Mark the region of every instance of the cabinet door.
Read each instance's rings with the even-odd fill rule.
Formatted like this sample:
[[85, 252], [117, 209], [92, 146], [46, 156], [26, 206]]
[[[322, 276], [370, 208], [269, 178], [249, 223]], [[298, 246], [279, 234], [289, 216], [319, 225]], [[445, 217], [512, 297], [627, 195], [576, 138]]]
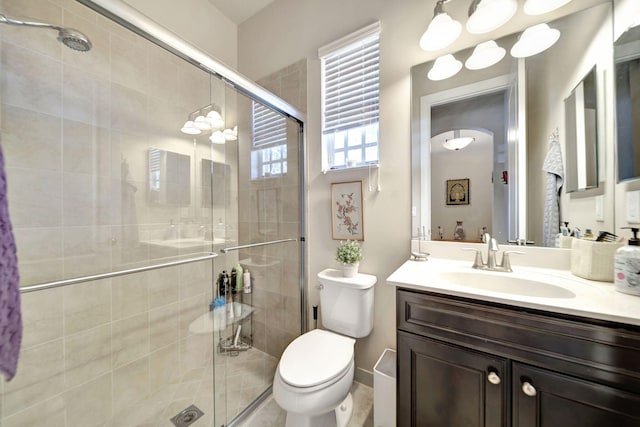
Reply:
[[483, 427], [506, 426], [509, 418], [507, 401], [509, 386], [508, 364], [505, 360], [438, 341], [398, 331], [398, 426], [428, 426]]
[[640, 395], [629, 393], [606, 386], [518, 363], [513, 363], [513, 391], [512, 391], [514, 427], [569, 427], [573, 426], [588, 427], [602, 427], [606, 426], [625, 427], [640, 427]]

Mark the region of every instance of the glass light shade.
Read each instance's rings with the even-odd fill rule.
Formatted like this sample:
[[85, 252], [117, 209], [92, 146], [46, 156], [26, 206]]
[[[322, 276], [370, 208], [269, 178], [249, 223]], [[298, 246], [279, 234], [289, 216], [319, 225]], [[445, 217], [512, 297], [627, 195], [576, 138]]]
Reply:
[[572, 0], [527, 0], [523, 8], [524, 12], [528, 15], [538, 15], [547, 13], [557, 9], [565, 5]]
[[203, 131], [207, 131], [211, 129], [211, 124], [208, 120], [208, 119], [201, 115], [195, 118], [193, 122], [195, 127]]
[[465, 65], [467, 69], [476, 70], [487, 68], [499, 62], [506, 54], [506, 50], [503, 48], [498, 46], [494, 39], [486, 42], [481, 43], [476, 46], [471, 56], [466, 60]]
[[202, 131], [198, 128], [195, 125], [193, 121], [187, 121], [183, 126], [181, 129], [181, 132], [191, 135], [199, 135]]
[[448, 14], [443, 12], [434, 16], [427, 29], [422, 36], [419, 43], [421, 48], [426, 51], [434, 51], [442, 49], [448, 46], [458, 38], [462, 30], [462, 25], [457, 21], [452, 19]]
[[560, 31], [556, 29], [551, 29], [546, 23], [535, 25], [526, 29], [512, 48], [510, 52], [513, 57], [518, 58], [523, 58], [535, 55], [549, 48], [556, 43], [560, 36]]
[[223, 144], [225, 143], [225, 139], [223, 134], [222, 131], [214, 131], [209, 138], [210, 142], [216, 144]]
[[444, 148], [450, 150], [455, 151], [464, 148], [473, 142], [476, 139], [472, 137], [462, 137], [458, 136], [450, 139], [446, 139], [442, 144]]
[[495, 30], [509, 21], [514, 15], [517, 10], [518, 5], [516, 0], [480, 0], [474, 12], [469, 17], [466, 26], [468, 32], [474, 34], [483, 34]]
[[433, 66], [426, 76], [431, 80], [436, 81], [443, 80], [451, 77], [458, 73], [462, 67], [462, 62], [458, 60], [451, 54], [447, 54], [436, 59]]
[[226, 141], [236, 141], [237, 139], [237, 126], [233, 126], [235, 127], [232, 129], [225, 129], [223, 133], [224, 137]]
[[224, 127], [224, 121], [223, 121], [220, 113], [214, 110], [211, 110], [207, 115], [207, 119], [209, 120], [211, 127], [211, 129], [220, 129]]

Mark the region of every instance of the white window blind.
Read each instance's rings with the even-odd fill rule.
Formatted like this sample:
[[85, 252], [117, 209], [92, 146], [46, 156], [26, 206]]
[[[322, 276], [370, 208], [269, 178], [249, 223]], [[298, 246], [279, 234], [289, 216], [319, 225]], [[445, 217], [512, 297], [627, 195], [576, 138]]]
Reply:
[[287, 119], [281, 114], [255, 101], [252, 104], [252, 131], [251, 174], [252, 179], [258, 179], [286, 175], [287, 171]]
[[330, 168], [376, 163], [378, 159], [379, 87], [379, 49], [380, 23], [375, 23], [320, 49], [319, 53], [322, 66], [322, 119], [323, 145]]
[[252, 108], [252, 119], [253, 146], [256, 147], [281, 144], [286, 142], [286, 120], [283, 115], [259, 103], [254, 101]]

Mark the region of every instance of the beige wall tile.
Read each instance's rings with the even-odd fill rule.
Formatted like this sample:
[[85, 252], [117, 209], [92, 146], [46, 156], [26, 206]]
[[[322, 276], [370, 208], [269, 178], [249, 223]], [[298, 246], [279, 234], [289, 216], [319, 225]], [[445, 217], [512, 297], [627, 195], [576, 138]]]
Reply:
[[146, 356], [131, 363], [114, 370], [113, 379], [114, 411], [120, 411], [126, 408], [132, 408], [136, 407], [138, 403], [146, 399], [149, 395], [149, 380], [150, 376], [149, 365], [149, 361]]
[[37, 170], [32, 169], [14, 168], [7, 167], [6, 171], [8, 187], [8, 197], [10, 201], [10, 209], [13, 227], [54, 227], [62, 225], [62, 177], [60, 171]]
[[111, 105], [110, 100], [110, 84], [107, 80], [97, 76], [86, 73], [84, 69], [78, 68], [72, 64], [65, 63], [63, 69], [63, 97], [64, 117], [68, 119], [77, 121], [104, 128], [108, 128], [110, 124]]
[[146, 133], [148, 129], [147, 116], [147, 96], [143, 93], [124, 86], [112, 83], [111, 88], [111, 123], [110, 127], [114, 130], [125, 131], [131, 133], [140, 135]]
[[111, 161], [110, 134], [108, 129], [102, 128], [97, 128], [91, 125], [80, 122], [69, 120], [64, 120], [63, 127], [64, 136], [63, 159], [63, 168], [65, 172], [79, 173], [94, 176], [109, 176], [111, 171]]
[[179, 297], [179, 279], [180, 277], [179, 268], [175, 267], [172, 267], [148, 272], [149, 282], [148, 288], [149, 300], [149, 308], [151, 309], [175, 302]]
[[63, 337], [63, 331], [62, 288], [46, 290], [21, 294], [21, 306], [28, 309], [22, 310], [23, 331], [22, 344], [23, 349], [36, 345], [42, 344]]
[[61, 123], [58, 117], [30, 110], [3, 104], [2, 108], [1, 127], [3, 139], [2, 145], [7, 167], [16, 167], [34, 169], [60, 170], [62, 164]]
[[67, 389], [71, 388], [110, 372], [111, 368], [111, 327], [109, 323], [65, 338], [65, 380]]
[[83, 226], [81, 227], [64, 227], [64, 268], [66, 277], [79, 277], [85, 275], [109, 271], [112, 264], [112, 250], [113, 244], [112, 240], [113, 236], [111, 227]]
[[3, 66], [1, 71], [3, 100], [4, 103], [55, 116], [60, 116], [62, 111], [62, 96], [61, 63], [46, 56], [16, 46], [2, 41], [2, 52], [1, 57]]
[[[157, 393], [161, 390], [169, 389], [169, 385], [179, 383], [181, 376], [179, 363], [180, 351], [179, 345], [170, 345], [154, 352], [149, 355], [149, 360], [150, 372], [153, 373], [150, 377], [150, 393]], [[170, 396], [164, 395], [160, 395], [160, 400], [169, 399], [172, 395]]]
[[149, 322], [147, 312], [139, 315], [134, 316], [118, 321], [112, 323], [112, 335], [113, 363], [114, 367], [118, 367], [131, 362], [149, 353]]
[[180, 305], [177, 303], [160, 307], [149, 312], [150, 326], [150, 350], [153, 351], [171, 345], [177, 346], [180, 338], [179, 321], [178, 323]]
[[21, 351], [17, 374], [12, 380], [4, 385], [4, 414], [10, 415], [32, 406], [60, 393], [64, 386], [64, 368], [63, 345], [62, 338], [41, 345], [28, 348]]
[[71, 335], [107, 323], [111, 321], [111, 283], [108, 279], [99, 281], [90, 282], [69, 286], [63, 288], [65, 333], [67, 335]]
[[67, 409], [67, 414], [72, 414], [67, 419], [67, 423], [66, 427], [83, 427], [101, 425], [109, 418], [112, 411], [112, 375], [108, 374], [63, 393]]
[[148, 277], [147, 273], [138, 273], [119, 277], [112, 279], [112, 319], [115, 321], [134, 315], [143, 313], [148, 311]]
[[[33, 28], [7, 26], [3, 31], [3, 39], [14, 43], [25, 48], [54, 58], [59, 59], [61, 54], [61, 44], [56, 40], [55, 33], [51, 31]], [[3, 0], [2, 5], [3, 13], [19, 19], [26, 17], [36, 21], [42, 21], [50, 23], [54, 25], [60, 25], [62, 20], [62, 10], [59, 4], [55, 4], [55, 2], [44, 2], [36, 0]]]
[[38, 427], [42, 426], [51, 427], [66, 427], [65, 422], [65, 416], [66, 410], [64, 400], [61, 395], [59, 395], [31, 407], [6, 418], [0, 418], [0, 425], [7, 427]]

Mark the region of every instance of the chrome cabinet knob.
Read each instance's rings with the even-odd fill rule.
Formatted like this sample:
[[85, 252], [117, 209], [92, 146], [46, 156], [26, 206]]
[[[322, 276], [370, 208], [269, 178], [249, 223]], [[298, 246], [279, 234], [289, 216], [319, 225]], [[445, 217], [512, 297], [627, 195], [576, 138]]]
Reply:
[[532, 397], [536, 396], [537, 392], [536, 388], [530, 383], [528, 381], [524, 381], [522, 384], [522, 390], [524, 394], [530, 397]]
[[501, 380], [499, 376], [496, 372], [492, 371], [490, 371], [487, 377], [487, 379], [491, 384], [496, 385], [500, 384], [501, 382]]

